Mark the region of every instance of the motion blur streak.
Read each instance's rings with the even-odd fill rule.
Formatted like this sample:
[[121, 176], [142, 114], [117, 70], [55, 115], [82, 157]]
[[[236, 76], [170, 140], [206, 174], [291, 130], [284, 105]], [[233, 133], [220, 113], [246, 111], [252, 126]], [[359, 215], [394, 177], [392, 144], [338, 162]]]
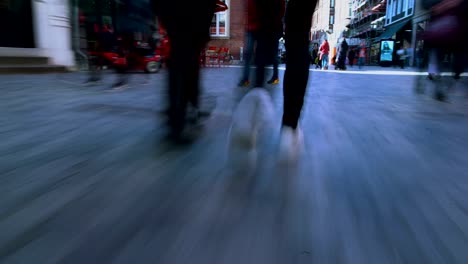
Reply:
[[[73, 81], [87, 79], [84, 73], [52, 75], [17, 75], [2, 75], [0, 150], [0, 263], [399, 263], [464, 263], [468, 260], [467, 245], [468, 219], [467, 208], [468, 132], [465, 90], [458, 89], [450, 93], [451, 103], [441, 103], [430, 99], [430, 95], [416, 95], [411, 91], [415, 76], [364, 75], [312, 72], [302, 123], [305, 141], [304, 152], [295, 164], [277, 163], [280, 112], [282, 101], [281, 89], [276, 86], [268, 87], [276, 109], [278, 126], [260, 134], [258, 141], [259, 158], [254, 172], [240, 174], [226, 167], [227, 134], [239, 89], [226, 84], [236, 82], [240, 76], [237, 68], [204, 69], [202, 105], [213, 112], [205, 122], [205, 127], [195, 144], [177, 148], [162, 140], [165, 125], [162, 116], [165, 71], [151, 76], [150, 85], [141, 86], [138, 73], [132, 76], [129, 89], [110, 93], [99, 87], [84, 88]], [[113, 83], [111, 73], [102, 86]]]

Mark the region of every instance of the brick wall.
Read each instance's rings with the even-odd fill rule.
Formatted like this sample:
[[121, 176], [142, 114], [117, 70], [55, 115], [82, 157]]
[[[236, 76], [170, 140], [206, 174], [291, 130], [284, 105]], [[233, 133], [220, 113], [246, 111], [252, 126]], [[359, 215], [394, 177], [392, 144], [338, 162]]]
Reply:
[[230, 0], [229, 7], [229, 20], [230, 24], [229, 27], [229, 37], [225, 38], [219, 38], [213, 37], [211, 41], [208, 44], [208, 46], [224, 47], [228, 47], [233, 55], [235, 60], [240, 60], [240, 48], [244, 46], [245, 33], [246, 23], [246, 0]]

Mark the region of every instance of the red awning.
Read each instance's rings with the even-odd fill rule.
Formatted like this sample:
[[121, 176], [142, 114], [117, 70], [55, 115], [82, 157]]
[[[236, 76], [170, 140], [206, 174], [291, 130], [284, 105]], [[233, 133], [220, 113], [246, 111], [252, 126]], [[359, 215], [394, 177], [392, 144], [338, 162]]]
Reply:
[[222, 1], [221, 0], [217, 0], [216, 3], [215, 13], [220, 12], [224, 12], [224, 11], [228, 10], [228, 6]]

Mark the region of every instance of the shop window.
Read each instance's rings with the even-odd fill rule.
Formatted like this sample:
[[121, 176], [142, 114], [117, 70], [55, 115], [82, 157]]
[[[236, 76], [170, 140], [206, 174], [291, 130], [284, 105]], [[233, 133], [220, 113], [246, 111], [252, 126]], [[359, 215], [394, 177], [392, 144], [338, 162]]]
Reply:
[[[228, 37], [229, 35], [229, 15], [230, 9], [226, 10], [228, 11], [220, 12], [216, 13], [213, 18], [210, 29], [210, 33], [212, 37]], [[224, 2], [229, 6], [229, 0], [221, 0]]]

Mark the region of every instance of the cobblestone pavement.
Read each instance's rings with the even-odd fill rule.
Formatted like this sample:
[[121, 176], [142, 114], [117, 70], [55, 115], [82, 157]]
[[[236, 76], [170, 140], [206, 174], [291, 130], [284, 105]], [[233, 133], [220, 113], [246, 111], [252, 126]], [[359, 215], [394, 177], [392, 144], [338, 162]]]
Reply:
[[[466, 81], [450, 94], [448, 104], [432, 100], [430, 94], [416, 95], [411, 88], [415, 77], [378, 74], [358, 74], [312, 71], [302, 122], [305, 138], [305, 151], [297, 164], [281, 165], [276, 162], [279, 128], [262, 138], [258, 168], [252, 175], [238, 175], [225, 167], [225, 147], [231, 112], [240, 88], [235, 87], [241, 71], [237, 68], [204, 69], [203, 88], [203, 107], [213, 112], [200, 139], [188, 148], [174, 148], [158, 140], [164, 131], [160, 112], [164, 107], [164, 72], [152, 75], [149, 85], [143, 85], [145, 74], [133, 74], [129, 89], [110, 92], [103, 88], [110, 85], [115, 76], [109, 74], [102, 85], [87, 87], [80, 84], [86, 77], [81, 73], [50, 75], [0, 75], [0, 263], [184, 263], [282, 264], [297, 263], [468, 263], [468, 99], [465, 95]], [[267, 87], [272, 95], [280, 121], [282, 100], [281, 86]]]

